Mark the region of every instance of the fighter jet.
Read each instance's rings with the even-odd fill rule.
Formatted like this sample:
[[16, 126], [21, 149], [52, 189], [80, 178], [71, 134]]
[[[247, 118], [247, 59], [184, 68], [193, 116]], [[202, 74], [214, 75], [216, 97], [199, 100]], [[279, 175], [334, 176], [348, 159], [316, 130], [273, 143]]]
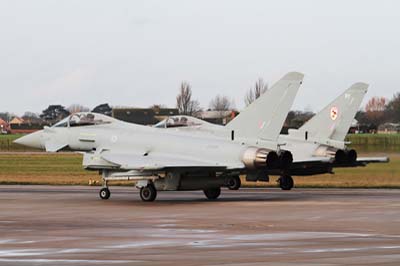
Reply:
[[212, 200], [219, 197], [223, 186], [240, 186], [240, 174], [254, 176], [258, 179], [267, 178], [266, 171], [273, 170], [282, 171], [290, 167], [293, 159], [291, 153], [279, 147], [277, 138], [303, 79], [303, 73], [292, 72], [287, 74], [258, 99], [232, 120], [224, 133], [218, 135], [206, 134], [196, 134], [184, 131], [168, 131], [163, 128], [145, 126], [124, 122], [97, 113], [75, 113], [52, 126], [18, 139], [14, 142], [24, 145], [44, 149], [49, 152], [69, 150], [83, 153], [83, 168], [90, 170], [96, 170], [102, 173], [103, 186], [99, 194], [102, 199], [108, 199], [110, 195], [108, 180], [133, 180], [140, 189], [140, 196], [143, 201], [154, 201], [159, 190], [203, 190], [206, 197]]
[[[291, 152], [293, 158], [293, 162], [288, 169], [269, 169], [263, 172], [259, 175], [249, 175], [246, 177], [247, 181], [257, 181], [259, 176], [265, 179], [265, 174], [270, 175], [281, 175], [278, 180], [280, 187], [284, 190], [289, 190], [293, 188], [294, 184], [292, 176], [303, 176], [329, 173], [333, 173], [333, 168], [344, 167], [352, 167], [365, 166], [369, 163], [382, 163], [390, 161], [388, 157], [357, 157], [357, 152], [353, 149], [347, 148], [348, 142], [345, 142], [346, 135], [366, 93], [368, 88], [368, 84], [362, 83], [355, 83], [342, 94], [324, 108], [307, 122], [299, 129], [290, 129], [288, 135], [280, 135], [278, 141], [280, 146]], [[157, 124], [155, 127], [166, 128], [171, 131], [186, 131], [198, 134], [206, 134], [220, 136], [226, 135], [235, 124], [235, 120], [225, 126], [216, 125], [190, 116], [172, 116]], [[228, 187], [231, 189], [238, 189], [239, 185], [235, 184]]]

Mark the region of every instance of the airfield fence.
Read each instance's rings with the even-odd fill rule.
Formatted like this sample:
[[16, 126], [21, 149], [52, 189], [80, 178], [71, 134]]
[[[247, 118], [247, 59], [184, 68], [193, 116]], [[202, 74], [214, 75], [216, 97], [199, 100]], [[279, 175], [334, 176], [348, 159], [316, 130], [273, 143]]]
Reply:
[[351, 142], [350, 146], [362, 152], [400, 152], [400, 134], [351, 134], [346, 137], [346, 140]]

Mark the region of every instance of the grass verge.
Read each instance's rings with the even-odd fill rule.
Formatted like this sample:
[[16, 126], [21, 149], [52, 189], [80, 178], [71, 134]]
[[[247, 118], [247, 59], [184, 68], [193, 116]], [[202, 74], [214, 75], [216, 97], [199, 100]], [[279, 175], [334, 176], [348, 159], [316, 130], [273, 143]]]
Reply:
[[[82, 169], [82, 155], [70, 153], [58, 153], [54, 154], [38, 153], [20, 153], [4, 154], [0, 154], [0, 184], [37, 184], [60, 185], [87, 185], [92, 180], [100, 182], [101, 179], [97, 171], [86, 171]], [[371, 164], [366, 167], [340, 169], [336, 169], [334, 175], [330, 174], [300, 177], [294, 177], [296, 187], [335, 188], [400, 188], [400, 154], [390, 154], [391, 161], [387, 164]], [[242, 184], [246, 187], [273, 187], [277, 186], [275, 180], [279, 177], [271, 176], [269, 183], [261, 182], [246, 182], [244, 177], [242, 177]], [[371, 154], [363, 154], [371, 156]]]

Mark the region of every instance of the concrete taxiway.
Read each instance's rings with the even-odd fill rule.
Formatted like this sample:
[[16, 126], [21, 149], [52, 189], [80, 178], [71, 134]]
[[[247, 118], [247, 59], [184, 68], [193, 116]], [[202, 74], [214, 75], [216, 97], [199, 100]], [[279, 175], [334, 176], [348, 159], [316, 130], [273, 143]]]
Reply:
[[286, 192], [275, 189], [242, 189], [238, 191], [223, 190], [220, 200], [212, 202], [206, 200], [202, 192], [161, 192], [154, 203], [145, 203], [140, 200], [137, 190], [132, 187], [111, 187], [112, 195], [108, 201], [98, 199], [98, 187], [0, 186], [0, 265], [254, 265], [400, 265], [400, 190], [298, 189]]

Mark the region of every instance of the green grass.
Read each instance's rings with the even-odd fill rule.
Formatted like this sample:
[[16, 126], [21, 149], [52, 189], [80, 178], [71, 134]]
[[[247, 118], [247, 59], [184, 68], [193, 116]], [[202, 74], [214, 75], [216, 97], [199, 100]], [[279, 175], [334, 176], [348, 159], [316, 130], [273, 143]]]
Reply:
[[377, 152], [381, 151], [392, 152], [400, 152], [400, 134], [351, 134], [346, 137], [346, 140], [351, 142], [350, 147], [362, 152]]
[[[54, 154], [36, 153], [16, 153], [14, 154], [0, 154], [0, 184], [39, 184], [62, 185], [86, 185], [92, 180], [101, 181], [100, 177], [96, 171], [86, 171], [82, 169], [82, 155], [70, 153], [58, 153]], [[391, 162], [387, 164], [371, 164], [366, 167], [337, 169], [334, 175], [329, 174], [301, 177], [294, 177], [296, 185], [296, 187], [318, 187], [325, 188], [329, 187], [352, 188], [400, 188], [400, 154], [390, 154]], [[242, 176], [244, 186], [270, 187], [275, 186], [277, 177], [271, 177], [271, 183], [259, 182], [245, 182]]]
[[[338, 168], [334, 169], [335, 174], [327, 174], [311, 176], [295, 176], [294, 178], [296, 187], [305, 187], [328, 188], [400, 188], [400, 154], [389, 154], [390, 159], [390, 163], [380, 163], [370, 164], [365, 167], [349, 168]], [[362, 154], [365, 156], [373, 156], [376, 154]], [[275, 181], [278, 177], [273, 177], [271, 181]], [[253, 185], [250, 183], [244, 183], [247, 185]], [[274, 185], [274, 182], [273, 183], [268, 185]]]
[[82, 169], [82, 156], [79, 154], [40, 154], [30, 153], [32, 154], [22, 153], [20, 154], [17, 153], [13, 154], [0, 154], [0, 183], [5, 184], [76, 184], [88, 184], [89, 179], [100, 180], [97, 172], [86, 171]]
[[37, 149], [26, 147], [12, 142], [18, 138], [23, 136], [25, 134], [4, 134], [6, 135], [0, 134], [0, 152], [5, 152], [32, 151], [38, 151], [38, 149]]
[[[356, 149], [360, 154], [364, 153], [376, 155], [390, 154], [391, 162], [387, 164], [371, 164], [366, 167], [339, 169], [335, 169], [336, 174], [332, 175], [329, 174], [303, 177], [295, 177], [295, 182], [297, 187], [356, 187], [381, 188], [385, 187], [396, 188], [400, 188], [400, 134], [360, 134], [358, 135], [348, 135], [347, 140], [352, 142], [351, 147]], [[82, 157], [80, 154], [64, 153], [50, 154], [34, 153], [29, 154], [25, 153], [4, 153], [0, 155], [0, 183], [5, 184], [62, 184], [81, 185], [88, 184], [90, 179], [100, 181], [100, 178], [97, 172], [86, 171], [82, 169]], [[0, 152], [36, 151], [34, 149], [27, 148], [17, 144], [12, 143], [12, 141], [23, 135], [0, 135]], [[262, 183], [246, 182], [242, 176], [243, 186], [277, 186], [274, 181], [278, 177], [271, 177], [271, 183]]]

